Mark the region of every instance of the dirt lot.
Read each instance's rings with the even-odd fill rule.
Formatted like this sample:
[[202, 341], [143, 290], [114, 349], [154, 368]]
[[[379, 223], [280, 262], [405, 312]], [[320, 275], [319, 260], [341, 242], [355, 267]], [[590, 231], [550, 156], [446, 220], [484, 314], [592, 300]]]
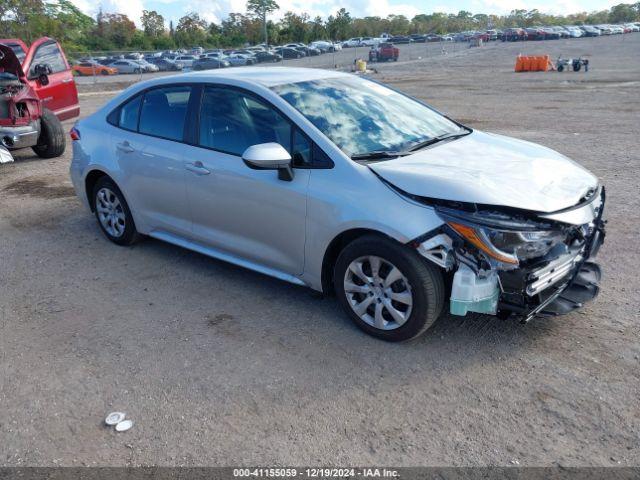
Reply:
[[[639, 229], [640, 33], [606, 38], [504, 45], [382, 66], [377, 77], [421, 98], [470, 126], [539, 142], [572, 157], [596, 173], [607, 186], [609, 228], [601, 256], [606, 276], [599, 299], [584, 310], [565, 317], [534, 321], [526, 326], [485, 316], [442, 317], [428, 336], [410, 344], [386, 344], [364, 335], [353, 327], [332, 299], [317, 299], [306, 290], [150, 239], [128, 249], [110, 244], [75, 198], [67, 174], [70, 151], [61, 159], [42, 161], [23, 151], [14, 164], [0, 165], [0, 463], [4, 465], [189, 465], [286, 464], [499, 465], [640, 465], [640, 369], [638, 275], [640, 268]], [[512, 73], [517, 52], [591, 56], [590, 73]], [[124, 410], [136, 423], [130, 432], [118, 434], [101, 426], [106, 412]], [[104, 94], [82, 96], [83, 113], [90, 113], [107, 98]]]

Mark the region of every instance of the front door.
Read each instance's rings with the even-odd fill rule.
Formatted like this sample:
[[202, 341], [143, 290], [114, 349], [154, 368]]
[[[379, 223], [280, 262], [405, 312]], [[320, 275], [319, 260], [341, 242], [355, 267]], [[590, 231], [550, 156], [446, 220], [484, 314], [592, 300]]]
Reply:
[[[57, 42], [50, 39], [46, 39], [32, 45], [27, 55], [23, 69], [30, 83], [36, 92], [37, 96], [43, 101], [44, 106], [58, 116], [59, 120], [65, 120], [79, 115], [79, 104], [77, 91], [72, 72]], [[44, 85], [38, 79], [35, 70], [37, 64], [47, 64], [51, 69], [51, 73], [48, 77], [48, 84]]]
[[244, 260], [292, 275], [300, 275], [304, 267], [305, 226], [309, 170], [296, 170], [293, 181], [278, 180], [278, 172], [271, 170], [253, 170], [244, 163], [241, 156], [248, 146], [275, 141], [290, 151], [291, 135], [291, 124], [266, 102], [242, 90], [217, 86], [204, 88], [201, 104], [197, 146], [185, 147], [186, 184], [193, 222], [193, 234], [196, 240]]

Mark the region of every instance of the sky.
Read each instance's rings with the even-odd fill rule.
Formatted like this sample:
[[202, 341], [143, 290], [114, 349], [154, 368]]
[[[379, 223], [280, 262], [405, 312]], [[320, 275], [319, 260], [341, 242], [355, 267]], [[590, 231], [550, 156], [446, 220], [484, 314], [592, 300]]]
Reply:
[[[344, 6], [354, 17], [373, 16], [385, 17], [390, 14], [402, 14], [411, 19], [415, 14], [436, 12], [455, 13], [463, 9], [473, 13], [504, 14], [514, 9], [537, 9], [544, 13], [563, 14], [606, 9], [624, 0], [448, 0], [436, 0], [432, 2], [420, 0], [277, 0], [281, 9], [272, 16], [276, 20], [287, 11], [299, 13], [308, 13], [312, 18], [318, 15], [325, 18]], [[85, 13], [94, 16], [101, 4], [104, 13], [123, 13], [139, 25], [142, 9], [155, 10], [165, 17], [166, 21], [173, 20], [175, 24], [180, 17], [190, 12], [196, 12], [208, 21], [219, 23], [231, 12], [245, 13], [246, 0], [99, 0], [71, 0]]]

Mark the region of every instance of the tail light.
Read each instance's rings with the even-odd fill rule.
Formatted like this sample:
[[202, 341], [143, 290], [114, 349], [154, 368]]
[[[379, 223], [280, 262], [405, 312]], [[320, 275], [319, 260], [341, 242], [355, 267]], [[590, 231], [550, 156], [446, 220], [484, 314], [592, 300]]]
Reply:
[[81, 137], [80, 134], [79, 130], [75, 127], [73, 127], [70, 131], [70, 136], [73, 142], [74, 141], [80, 140]]

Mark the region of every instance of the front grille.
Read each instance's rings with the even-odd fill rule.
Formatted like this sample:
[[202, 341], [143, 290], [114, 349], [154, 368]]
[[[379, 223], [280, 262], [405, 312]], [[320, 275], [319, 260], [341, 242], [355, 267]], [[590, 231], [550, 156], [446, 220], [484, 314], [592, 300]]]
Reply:
[[578, 254], [569, 254], [558, 258], [539, 270], [532, 272], [531, 277], [531, 282], [527, 284], [526, 291], [527, 295], [534, 296], [538, 294], [547, 288], [557, 283], [567, 276], [582, 259], [582, 255]]

